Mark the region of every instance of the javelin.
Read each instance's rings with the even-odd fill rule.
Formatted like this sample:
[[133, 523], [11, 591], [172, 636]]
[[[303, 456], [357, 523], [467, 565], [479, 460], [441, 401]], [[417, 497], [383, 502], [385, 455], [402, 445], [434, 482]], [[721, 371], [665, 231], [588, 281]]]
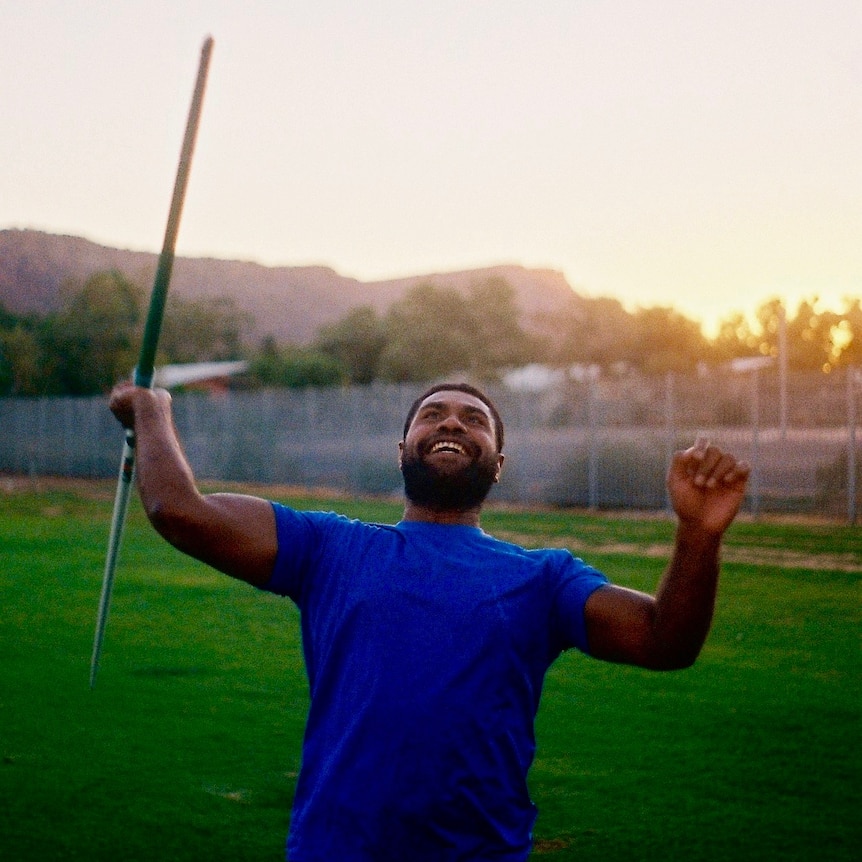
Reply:
[[[203, 43], [197, 76], [183, 141], [163, 245], [158, 261], [138, 362], [133, 375], [134, 385], [152, 388], [156, 352], [173, 264], [177, 236], [194, 147], [198, 129], [213, 42], [212, 37], [207, 37]], [[134, 431], [127, 428], [125, 435], [98, 612], [90, 670], [90, 687], [94, 687], [103, 642], [117, 560], [134, 473], [135, 451]]]

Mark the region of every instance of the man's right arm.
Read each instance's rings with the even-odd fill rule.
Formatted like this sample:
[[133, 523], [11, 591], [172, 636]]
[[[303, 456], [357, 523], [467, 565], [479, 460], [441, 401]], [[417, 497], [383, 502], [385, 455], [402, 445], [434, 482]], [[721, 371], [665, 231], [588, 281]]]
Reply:
[[156, 530], [175, 547], [226, 574], [261, 587], [269, 580], [276, 557], [277, 545], [275, 519], [270, 502], [260, 498], [237, 494], [201, 494], [179, 440], [173, 421], [170, 393], [161, 389], [151, 390], [124, 382], [113, 389], [110, 399], [111, 409], [123, 425], [135, 429], [135, 438], [137, 483], [145, 512]]

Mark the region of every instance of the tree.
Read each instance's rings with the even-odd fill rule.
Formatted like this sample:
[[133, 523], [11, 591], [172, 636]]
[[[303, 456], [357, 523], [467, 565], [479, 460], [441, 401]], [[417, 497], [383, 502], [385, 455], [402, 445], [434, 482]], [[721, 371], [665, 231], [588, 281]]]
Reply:
[[522, 365], [537, 355], [539, 348], [538, 343], [524, 332], [519, 323], [515, 289], [504, 279], [499, 277], [493, 277], [472, 286], [468, 295], [466, 304], [468, 314], [473, 318], [477, 341], [477, 351], [473, 361], [472, 370], [480, 376], [488, 375], [502, 368]]
[[42, 369], [42, 350], [36, 335], [18, 323], [13, 329], [0, 329], [0, 395], [27, 396], [42, 394], [43, 390]]
[[253, 320], [249, 314], [238, 309], [234, 300], [229, 297], [193, 300], [186, 300], [177, 295], [169, 295], [160, 341], [160, 354], [166, 362], [179, 363], [231, 360], [242, 358], [244, 338]]
[[747, 318], [742, 313], [734, 312], [720, 321], [718, 333], [712, 341], [712, 355], [715, 362], [726, 363], [734, 359], [758, 355], [761, 341], [759, 336]]
[[356, 384], [368, 384], [377, 377], [380, 357], [386, 345], [387, 335], [384, 323], [370, 306], [363, 306], [350, 311], [341, 321], [321, 329], [314, 343], [315, 348], [338, 362], [346, 369], [350, 382]]
[[7, 309], [4, 304], [0, 301], [0, 331], [13, 329], [18, 323], [18, 317]]
[[251, 361], [250, 370], [251, 376], [260, 384], [266, 387], [291, 388], [318, 387], [328, 387], [342, 385], [347, 377], [344, 367], [330, 356], [312, 348], [287, 347], [281, 349], [272, 337], [268, 337], [264, 342], [259, 352]]
[[837, 322], [831, 330], [832, 352], [832, 363], [833, 367], [853, 365], [862, 367], [862, 300], [857, 298], [852, 300], [846, 298], [844, 310], [841, 315], [841, 320]]
[[805, 300], [800, 303], [795, 317], [787, 322], [788, 364], [791, 369], [797, 370], [829, 372], [832, 368], [833, 352], [832, 331], [842, 318], [834, 311], [816, 311], [817, 298], [812, 300]]
[[671, 307], [640, 307], [633, 313], [628, 312], [618, 300], [608, 297], [584, 298], [561, 321], [559, 342], [551, 354], [554, 363], [596, 365], [607, 371], [618, 365], [648, 373], [691, 370], [709, 355], [709, 346], [698, 324]]
[[558, 334], [554, 339], [548, 353], [549, 360], [556, 365], [597, 365], [607, 372], [614, 364], [627, 361], [630, 354], [630, 346], [634, 338], [632, 316], [617, 299], [605, 297], [588, 298], [583, 297], [557, 322]]
[[632, 338], [629, 344], [628, 362], [634, 367], [648, 374], [661, 373], [672, 371], [693, 371], [699, 362], [706, 359], [710, 350], [698, 323], [672, 308], [655, 306], [637, 309], [633, 316]]
[[514, 291], [503, 279], [493, 279], [472, 286], [466, 296], [455, 289], [427, 284], [419, 285], [391, 306], [384, 320], [386, 343], [379, 360], [380, 377], [397, 382], [426, 381], [461, 371], [479, 377], [492, 376], [503, 368], [522, 363], [528, 357], [532, 344], [519, 325]]
[[57, 317], [51, 338], [60, 362], [59, 374], [63, 391], [77, 395], [96, 394], [107, 390], [118, 380], [129, 376], [137, 356], [142, 320], [142, 289], [116, 270], [94, 274], [80, 288], [75, 284], [66, 284], [62, 290], [67, 304]]
[[453, 288], [439, 288], [428, 283], [416, 287], [391, 306], [385, 318], [387, 341], [380, 358], [380, 374], [385, 379], [397, 382], [423, 381], [436, 378], [458, 370], [465, 370], [470, 362], [470, 349], [476, 338], [463, 296]]
[[759, 325], [758, 340], [758, 350], [761, 355], [777, 356], [779, 351], [779, 335], [782, 314], [785, 318], [786, 336], [789, 368], [798, 371], [814, 371], [827, 373], [842, 365], [851, 364], [856, 356], [862, 359], [862, 311], [859, 300], [846, 300], [844, 311], [834, 311], [821, 308], [817, 296], [802, 300], [793, 316], [788, 315], [781, 299], [773, 298], [762, 304], [756, 312]]

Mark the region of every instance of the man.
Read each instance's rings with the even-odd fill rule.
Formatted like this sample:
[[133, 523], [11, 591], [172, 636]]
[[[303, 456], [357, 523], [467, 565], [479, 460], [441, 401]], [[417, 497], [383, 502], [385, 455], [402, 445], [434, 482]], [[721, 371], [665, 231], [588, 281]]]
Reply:
[[535, 749], [533, 726], [545, 671], [562, 651], [573, 647], [600, 659], [656, 669], [686, 668], [697, 658], [710, 626], [718, 579], [720, 542], [743, 498], [749, 467], [704, 441], [675, 456], [667, 480], [678, 523], [672, 559], [654, 597], [610, 584], [603, 575], [561, 549], [529, 550], [491, 538], [479, 526], [482, 503], [503, 467], [503, 424], [493, 404], [480, 390], [450, 382], [430, 388], [411, 406], [398, 449], [406, 500], [403, 520], [395, 526], [366, 524], [329, 513], [300, 512], [252, 496], [199, 493], [173, 425], [169, 393], [120, 384], [111, 395], [111, 408], [123, 424], [136, 430], [139, 491], [153, 526], [176, 547], [227, 574], [292, 599], [299, 607], [311, 701], [288, 841], [288, 858], [296, 862], [449, 862], [456, 860], [526, 860], [536, 813], [525, 784]]

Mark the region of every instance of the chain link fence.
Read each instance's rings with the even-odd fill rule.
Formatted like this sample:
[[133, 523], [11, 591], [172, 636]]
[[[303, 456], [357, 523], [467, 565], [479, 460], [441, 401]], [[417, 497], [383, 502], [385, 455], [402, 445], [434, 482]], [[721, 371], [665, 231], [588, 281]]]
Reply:
[[[862, 374], [857, 370], [828, 375], [786, 375], [756, 369], [744, 373], [701, 376], [668, 375], [662, 378], [585, 376], [535, 393], [488, 386], [506, 424], [506, 464], [502, 481], [491, 494], [498, 501], [592, 508], [661, 510], [669, 507], [664, 480], [673, 451], [690, 446], [699, 432], [753, 464], [745, 508], [755, 516], [763, 512], [812, 514], [856, 522], [862, 460], [856, 429]], [[408, 406], [425, 387], [421, 385], [376, 385], [352, 388], [233, 392], [218, 396], [187, 393], [174, 396], [175, 421], [197, 478], [323, 487], [361, 494], [399, 493], [401, 485], [397, 464], [397, 445]], [[117, 475], [122, 436], [103, 398], [0, 399], [0, 472], [33, 476], [54, 475], [103, 478]]]

